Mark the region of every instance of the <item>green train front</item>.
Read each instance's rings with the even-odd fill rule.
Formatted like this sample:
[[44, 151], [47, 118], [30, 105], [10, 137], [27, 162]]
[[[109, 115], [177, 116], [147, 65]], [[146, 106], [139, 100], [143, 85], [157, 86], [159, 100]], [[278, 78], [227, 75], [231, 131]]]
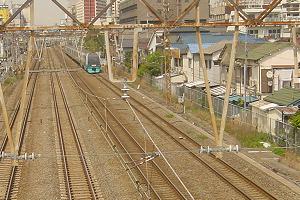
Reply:
[[100, 61], [100, 58], [98, 54], [96, 53], [87, 53], [86, 56], [84, 69], [89, 73], [92, 74], [101, 73], [103, 71], [102, 68]]

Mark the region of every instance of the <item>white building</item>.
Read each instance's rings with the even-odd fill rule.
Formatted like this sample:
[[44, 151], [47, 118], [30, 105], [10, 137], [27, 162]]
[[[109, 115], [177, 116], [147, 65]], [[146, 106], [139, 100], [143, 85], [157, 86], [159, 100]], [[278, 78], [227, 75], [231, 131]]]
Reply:
[[[204, 80], [202, 67], [200, 65], [200, 59], [198, 47], [198, 44], [188, 44], [187, 54], [182, 55], [182, 64], [183, 62], [182, 68], [182, 72], [187, 76], [188, 82], [193, 82], [202, 81]], [[221, 84], [221, 69], [218, 63], [219, 56], [223, 49], [226, 43], [230, 42], [228, 41], [221, 41], [204, 49], [205, 61], [206, 66], [208, 74], [208, 77], [211, 84]]]
[[[276, 39], [282, 36], [283, 28], [283, 27], [278, 25], [274, 26], [252, 27], [240, 27], [240, 31], [243, 33], [246, 33], [257, 38], [264, 38], [264, 37]], [[241, 8], [242, 7], [244, 12], [248, 14], [251, 18], [257, 18], [265, 9], [272, 1], [273, 0], [244, 0], [240, 1]], [[266, 21], [282, 21], [282, 11], [281, 4], [280, 4], [263, 20]], [[230, 12], [229, 20], [230, 22], [234, 21], [234, 11]], [[228, 27], [228, 31], [233, 31], [235, 27]], [[239, 21], [243, 21], [244, 20], [240, 17], [239, 16]]]
[[[247, 93], [266, 94], [271, 93], [280, 89], [284, 87], [291, 87], [293, 79], [294, 64], [293, 49], [291, 43], [283, 42], [276, 42], [274, 43], [252, 44], [253, 45], [248, 44], [248, 56], [245, 52], [245, 45], [243, 44], [238, 45], [236, 57], [235, 67], [233, 80], [236, 84], [232, 85], [235, 87], [238, 94], [244, 94], [244, 63], [247, 58], [247, 68], [246, 83]], [[226, 82], [227, 69], [229, 65], [229, 61], [231, 49], [231, 45], [226, 45], [223, 51], [220, 55], [220, 62], [222, 69], [221, 76], [222, 82]], [[297, 75], [299, 78], [299, 71]]]

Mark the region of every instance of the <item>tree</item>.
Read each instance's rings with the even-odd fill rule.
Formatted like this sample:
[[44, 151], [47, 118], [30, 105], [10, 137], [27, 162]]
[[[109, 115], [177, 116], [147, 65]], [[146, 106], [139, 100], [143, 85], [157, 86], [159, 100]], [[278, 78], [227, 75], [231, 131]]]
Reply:
[[104, 52], [105, 48], [105, 44], [104, 35], [102, 34], [93, 34], [89, 33], [84, 39], [84, 48], [89, 51], [92, 52]]
[[159, 50], [148, 55], [142, 62], [138, 70], [138, 75], [139, 77], [143, 77], [146, 74], [148, 74], [152, 76], [156, 76], [160, 75], [162, 70], [161, 70], [164, 63], [164, 58], [161, 52]]
[[300, 111], [298, 111], [295, 115], [290, 118], [290, 120], [289, 120], [291, 124], [295, 127], [300, 128]]
[[125, 66], [128, 70], [131, 69], [132, 65], [132, 52], [126, 51], [124, 57], [124, 64]]

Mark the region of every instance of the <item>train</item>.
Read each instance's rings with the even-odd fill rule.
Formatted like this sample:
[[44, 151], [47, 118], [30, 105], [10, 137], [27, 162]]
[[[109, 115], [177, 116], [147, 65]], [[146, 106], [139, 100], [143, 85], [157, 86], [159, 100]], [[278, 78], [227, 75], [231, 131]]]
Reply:
[[84, 51], [81, 52], [75, 48], [71, 46], [64, 46], [64, 50], [66, 54], [78, 63], [79, 63], [82, 68], [88, 73], [91, 74], [102, 73], [103, 71], [103, 67], [101, 63], [101, 59], [99, 55], [96, 53], [91, 53]]

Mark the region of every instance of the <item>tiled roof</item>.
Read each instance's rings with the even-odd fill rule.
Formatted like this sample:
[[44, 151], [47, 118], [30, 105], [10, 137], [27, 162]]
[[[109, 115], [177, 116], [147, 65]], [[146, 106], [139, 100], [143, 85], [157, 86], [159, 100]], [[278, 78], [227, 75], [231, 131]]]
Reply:
[[[265, 57], [273, 54], [277, 52], [290, 46], [291, 46], [291, 43], [287, 42], [276, 42], [272, 43], [268, 42], [269, 43], [261, 43], [247, 44], [246, 47], [248, 51], [248, 55], [247, 58], [249, 60], [259, 60]], [[231, 49], [232, 44], [226, 44], [223, 52], [220, 57], [221, 59], [221, 63], [227, 65], [229, 65], [229, 61], [230, 57]], [[246, 58], [245, 45], [245, 43], [238, 43], [236, 53], [236, 59], [242, 59], [242, 60]]]
[[[253, 48], [249, 49], [248, 52], [248, 56], [247, 58], [253, 60], [258, 60], [276, 52], [280, 51], [280, 50], [285, 48], [291, 46], [291, 43], [285, 42], [276, 42], [272, 43], [264, 43], [257, 46], [253, 46]], [[246, 55], [245, 51], [241, 51], [236, 58], [245, 59], [246, 57]]]
[[275, 103], [281, 106], [289, 106], [294, 105], [299, 102], [300, 102], [300, 90], [298, 89], [288, 88], [284, 88], [277, 91], [276, 91], [272, 94], [263, 99], [269, 102]]

